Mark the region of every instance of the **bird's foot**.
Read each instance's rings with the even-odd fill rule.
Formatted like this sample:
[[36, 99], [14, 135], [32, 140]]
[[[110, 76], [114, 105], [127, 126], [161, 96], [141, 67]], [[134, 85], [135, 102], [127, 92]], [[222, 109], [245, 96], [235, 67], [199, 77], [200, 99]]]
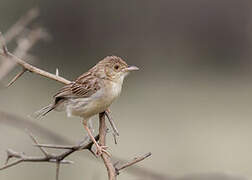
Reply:
[[97, 147], [96, 145], [96, 155], [97, 157], [101, 156], [102, 153], [104, 153], [108, 155], [110, 158], [111, 156], [111, 154], [105, 149], [108, 149], [108, 146], [102, 146], [98, 145]]

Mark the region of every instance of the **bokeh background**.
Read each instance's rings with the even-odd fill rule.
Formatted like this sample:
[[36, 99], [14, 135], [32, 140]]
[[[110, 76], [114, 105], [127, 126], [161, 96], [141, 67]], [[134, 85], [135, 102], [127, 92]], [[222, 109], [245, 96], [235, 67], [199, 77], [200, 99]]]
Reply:
[[[38, 43], [29, 52], [38, 58], [35, 65], [52, 73], [58, 67], [60, 75], [68, 79], [72, 80], [87, 70], [104, 57], [111, 54], [120, 56], [130, 64], [138, 66], [141, 70], [130, 75], [125, 82], [121, 97], [111, 107], [115, 121], [120, 132], [119, 144], [114, 146], [112, 136], [108, 136], [110, 151], [114, 156], [126, 159], [151, 151], [154, 155], [137, 165], [143, 169], [160, 175], [165, 179], [222, 179], [252, 179], [252, 141], [252, 109], [252, 2], [247, 0], [168, 0], [122, 1], [114, 0], [110, 1], [58, 0], [0, 0], [0, 28], [3, 33], [31, 8], [39, 6], [40, 16], [33, 24], [45, 27], [52, 37], [51, 41]], [[51, 102], [53, 94], [63, 85], [39, 76], [27, 73], [10, 88], [1, 88], [0, 93], [0, 110], [25, 118], [30, 114]], [[106, 171], [99, 159], [94, 158], [87, 152], [79, 152], [68, 158], [75, 161], [74, 165], [63, 166], [60, 175], [60, 180], [75, 179], [106, 179]], [[6, 157], [5, 150], [9, 148], [35, 155], [40, 153], [32, 144], [23, 128], [19, 129], [12, 127], [6, 121], [0, 125], [0, 161], [2, 165]], [[67, 118], [65, 114], [52, 112], [43, 121], [29, 120], [65, 137], [77, 143], [86, 134], [78, 118]], [[29, 179], [55, 179], [55, 165], [43, 163], [38, 164], [26, 163], [0, 172], [0, 180]], [[139, 179], [154, 179], [153, 177], [141, 175], [137, 176], [131, 173], [133, 167], [119, 175], [120, 180]], [[43, 143], [57, 143], [43, 134], [30, 129]], [[2, 81], [5, 85], [18, 70], [18, 68]], [[9, 46], [10, 51], [14, 50], [16, 42], [12, 42]], [[97, 127], [97, 117], [93, 119], [93, 124]]]

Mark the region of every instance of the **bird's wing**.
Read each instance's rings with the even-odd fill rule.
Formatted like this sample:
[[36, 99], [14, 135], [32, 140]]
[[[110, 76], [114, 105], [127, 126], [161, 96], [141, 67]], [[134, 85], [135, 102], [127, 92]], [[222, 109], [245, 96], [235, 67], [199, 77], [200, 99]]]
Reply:
[[91, 74], [92, 73], [87, 72], [78, 78], [73, 82], [65, 86], [61, 89], [59, 91], [54, 97], [55, 97], [57, 102], [58, 101], [61, 99], [72, 98], [85, 98], [89, 97], [99, 90], [101, 88], [99, 83], [99, 79]]

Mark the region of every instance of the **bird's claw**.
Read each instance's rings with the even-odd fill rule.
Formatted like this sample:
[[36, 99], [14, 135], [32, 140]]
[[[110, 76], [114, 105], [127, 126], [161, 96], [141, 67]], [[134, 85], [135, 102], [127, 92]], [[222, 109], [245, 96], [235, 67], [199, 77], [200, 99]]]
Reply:
[[100, 145], [96, 147], [96, 155], [97, 157], [101, 156], [102, 153], [104, 153], [108, 155], [110, 157], [111, 157], [110, 153], [105, 149], [108, 149], [108, 146], [100, 146]]

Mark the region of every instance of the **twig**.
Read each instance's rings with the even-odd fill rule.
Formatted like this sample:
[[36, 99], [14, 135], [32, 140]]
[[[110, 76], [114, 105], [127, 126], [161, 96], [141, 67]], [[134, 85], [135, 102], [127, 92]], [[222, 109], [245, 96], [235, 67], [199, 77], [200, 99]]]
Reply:
[[73, 146], [68, 146], [60, 145], [46, 144], [35, 144], [34, 146], [47, 148], [56, 149], [73, 149]]
[[119, 167], [117, 167], [117, 164], [119, 163], [114, 164], [115, 170], [116, 170], [116, 174], [119, 175], [120, 171], [139, 162], [149, 157], [150, 155], [151, 157], [151, 153], [150, 152], [140, 157], [137, 157], [130, 161], [125, 163]]
[[[41, 136], [43, 136], [43, 138], [49, 139], [54, 142], [56, 142], [62, 144], [75, 144], [74, 142], [62, 136], [55, 132], [43, 127], [40, 125], [31, 121], [24, 119], [9, 113], [1, 112], [0, 110], [0, 124], [8, 125], [9, 126], [14, 127], [20, 130], [27, 129], [25, 128], [31, 129], [36, 132]], [[135, 176], [142, 177], [148, 177], [152, 179], [161, 180], [173, 179], [171, 177], [158, 173], [151, 169], [148, 169], [143, 167], [135, 166], [134, 166], [129, 169], [127, 169], [127, 172]], [[57, 150], [58, 149], [67, 149], [71, 150], [73, 146], [54, 145], [52, 144], [41, 144], [37, 143], [39, 144], [35, 144], [35, 146], [41, 146], [47, 148], [54, 148], [51, 146], [55, 146]], [[113, 156], [113, 160], [119, 162], [123, 163], [127, 163], [128, 162], [120, 158], [116, 157]], [[80, 154], [83, 155], [87, 155], [85, 154]], [[77, 146], [79, 145], [77, 142]], [[116, 164], [113, 165], [116, 166]], [[88, 158], [90, 157], [89, 155]]]
[[28, 71], [45, 77], [60, 82], [64, 84], [68, 84], [72, 82], [64, 78], [48, 72], [33, 66], [26, 62], [20, 58], [9, 52], [6, 45], [3, 37], [1, 33], [0, 35], [0, 39], [2, 43], [2, 50], [0, 50], [0, 55], [4, 56], [5, 57], [13, 60], [18, 64]]
[[[116, 180], [117, 174], [118, 176], [121, 170], [133, 165], [145, 159], [150, 156], [151, 156], [151, 153], [148, 153], [140, 157], [134, 158], [134, 159], [130, 161], [125, 163], [119, 167], [117, 167], [117, 165], [119, 162], [115, 164], [113, 164], [110, 158], [106, 153], [102, 153], [102, 156], [101, 154], [104, 163], [107, 169], [108, 175], [109, 180]], [[106, 112], [104, 112], [99, 114], [99, 136], [100, 134], [99, 142], [101, 146], [105, 146], [106, 144], [106, 127], [105, 118]]]
[[[16, 54], [14, 55], [22, 58], [25, 57], [27, 53], [32, 47], [37, 42], [42, 39], [46, 39], [48, 36], [48, 34], [41, 28], [37, 28], [30, 31], [26, 38], [22, 38], [18, 41], [18, 45], [13, 54]], [[6, 46], [2, 35], [1, 37], [1, 41], [3, 45], [3, 48], [2, 46], [5, 55], [6, 55], [2, 64], [1, 63], [0, 72], [0, 80], [4, 78], [16, 65], [16, 62], [8, 58], [8, 50]], [[17, 75], [15, 77], [8, 85], [10, 85], [16, 81], [23, 73], [27, 71], [27, 69], [23, 68], [23, 70]]]
[[[58, 155], [52, 154], [43, 149], [42, 145], [41, 147], [40, 145], [34, 136], [30, 133], [29, 134], [30, 138], [31, 138], [37, 147], [39, 147], [40, 151], [42, 152], [44, 156], [40, 157], [30, 156], [28, 156], [23, 153], [17, 152], [10, 149], [7, 150], [7, 157], [6, 162], [4, 166], [0, 168], [0, 170], [3, 170], [16, 165], [22, 162], [49, 162], [56, 163], [56, 176], [58, 179], [59, 173], [58, 175], [59, 171], [60, 164], [69, 164], [73, 162], [71, 161], [65, 160], [66, 157], [73, 153], [77, 151], [86, 149], [92, 152], [91, 148], [93, 144], [93, 142], [89, 140], [89, 141], [81, 145], [77, 146], [71, 146], [71, 150], [70, 148], [66, 151]], [[14, 158], [18, 160], [8, 164], [9, 160], [11, 159]], [[94, 138], [97, 140], [99, 139], [99, 135], [98, 135]], [[48, 144], [47, 147], [49, 146]]]
[[110, 115], [110, 110], [106, 110], [105, 113], [106, 116], [109, 121], [110, 124], [113, 130], [113, 134], [112, 132], [115, 144], [117, 144], [117, 140], [116, 137], [119, 136], [119, 133], [113, 120], [111, 116]]
[[24, 69], [16, 75], [8, 84], [7, 87], [11, 86], [16, 80], [24, 74], [24, 73], [28, 70]]
[[110, 117], [110, 113], [109, 110], [106, 110], [105, 113], [106, 117], [107, 117], [114, 132], [118, 137], [119, 135], [119, 133], [113, 120], [111, 116]]
[[[48, 157], [38, 157], [28, 156], [23, 153], [17, 152], [13, 150], [9, 149], [7, 151], [7, 162], [11, 159], [14, 158], [18, 159], [17, 160], [11, 163], [7, 164], [7, 163], [2, 167], [1, 166], [0, 170], [3, 170], [9, 168], [22, 162], [50, 162], [55, 163], [57, 160], [57, 156], [49, 156], [49, 154], [48, 153]], [[73, 162], [67, 160], [63, 160], [59, 163], [62, 163], [69, 164]]]
[[[31, 132], [30, 133], [27, 129], [27, 132], [28, 134], [35, 144], [38, 144], [38, 142]], [[42, 148], [44, 147], [39, 147], [39, 148], [44, 155], [47, 156], [48, 156], [48, 152], [44, 149]]]

